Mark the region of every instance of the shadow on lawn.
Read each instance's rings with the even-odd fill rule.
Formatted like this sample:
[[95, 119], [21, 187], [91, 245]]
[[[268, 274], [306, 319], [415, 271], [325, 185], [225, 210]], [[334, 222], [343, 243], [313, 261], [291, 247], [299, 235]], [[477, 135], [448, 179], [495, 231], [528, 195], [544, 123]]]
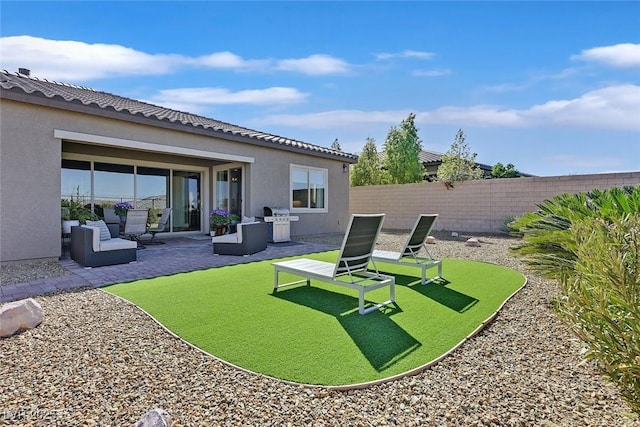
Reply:
[[310, 286], [303, 286], [285, 290], [280, 290], [272, 295], [278, 298], [308, 307], [330, 315], [336, 318], [360, 350], [363, 355], [378, 372], [382, 372], [420, 347], [420, 343], [388, 317], [401, 310], [397, 304], [393, 307], [387, 306], [382, 310], [363, 315], [358, 314], [358, 298]]
[[421, 278], [417, 277], [399, 274], [387, 273], [380, 271], [381, 273], [395, 276], [395, 285], [405, 286], [431, 299], [440, 304], [460, 313], [465, 312], [479, 302], [479, 300], [445, 286], [451, 283], [444, 278], [437, 279], [426, 285], [421, 285]]

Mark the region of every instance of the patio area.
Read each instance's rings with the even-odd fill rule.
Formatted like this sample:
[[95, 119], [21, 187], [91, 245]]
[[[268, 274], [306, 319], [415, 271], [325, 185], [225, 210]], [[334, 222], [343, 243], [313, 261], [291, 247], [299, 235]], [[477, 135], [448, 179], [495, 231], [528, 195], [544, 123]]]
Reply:
[[112, 284], [210, 268], [249, 262], [293, 256], [336, 249], [336, 246], [316, 243], [307, 243], [294, 241], [278, 243], [269, 243], [266, 250], [247, 256], [217, 255], [212, 253], [211, 237], [207, 235], [197, 235], [188, 237], [165, 238], [165, 244], [149, 245], [137, 251], [137, 261], [132, 263], [90, 268], [85, 268], [69, 258], [68, 248], [59, 263], [73, 274], [28, 282], [0, 286], [0, 302], [7, 302], [60, 291], [88, 287], [96, 288]]

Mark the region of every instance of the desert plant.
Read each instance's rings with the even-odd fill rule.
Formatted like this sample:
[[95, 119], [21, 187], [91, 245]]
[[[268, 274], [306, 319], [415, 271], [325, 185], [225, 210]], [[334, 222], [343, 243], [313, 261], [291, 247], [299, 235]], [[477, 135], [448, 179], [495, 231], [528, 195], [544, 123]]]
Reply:
[[571, 328], [588, 346], [587, 357], [595, 360], [598, 366], [618, 388], [635, 413], [640, 414], [640, 214], [634, 213], [609, 221], [599, 218], [585, 218], [571, 222], [571, 238], [575, 243], [576, 259], [571, 273], [563, 276], [561, 297], [556, 300], [556, 308], [561, 317], [568, 321]]
[[620, 218], [625, 215], [640, 211], [640, 186], [634, 187], [629, 186], [622, 188], [615, 187], [605, 190], [596, 190], [571, 195], [567, 193], [557, 196], [538, 205], [538, 211], [526, 213], [512, 221], [509, 226], [515, 230], [511, 233], [522, 237], [521, 242], [513, 246], [512, 250], [521, 256], [529, 267], [537, 271], [546, 277], [560, 279], [564, 273], [571, 270], [576, 260], [576, 244], [570, 232], [572, 222], [588, 218], [600, 218], [607, 222]]
[[503, 222], [500, 227], [500, 231], [505, 233], [517, 235], [520, 237], [522, 237], [518, 230], [513, 227], [512, 228], [511, 222], [512, 223], [516, 220], [516, 216], [512, 215], [507, 215], [503, 220]]

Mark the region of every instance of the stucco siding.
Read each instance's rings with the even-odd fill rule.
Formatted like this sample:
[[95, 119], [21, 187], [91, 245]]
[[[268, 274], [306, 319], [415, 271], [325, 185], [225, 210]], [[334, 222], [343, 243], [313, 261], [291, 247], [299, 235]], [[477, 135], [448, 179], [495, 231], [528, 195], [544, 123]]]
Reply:
[[2, 100], [0, 104], [0, 177], [0, 249], [1, 259], [34, 259], [58, 257], [60, 253], [60, 163], [61, 155], [60, 142], [54, 138], [52, 128], [53, 120], [21, 105]]
[[[60, 198], [61, 160], [63, 152], [118, 159], [188, 165], [204, 168], [208, 171], [204, 208], [208, 210], [213, 204], [213, 193], [216, 167], [222, 165], [245, 166], [244, 214], [251, 216], [262, 216], [264, 206], [289, 206], [289, 164], [297, 164], [327, 169], [329, 173], [329, 212], [321, 214], [300, 214], [300, 221], [292, 223], [292, 235], [328, 233], [343, 231], [348, 217], [349, 195], [348, 174], [342, 172], [342, 161], [239, 141], [229, 141], [198, 133], [191, 133], [74, 112], [2, 99], [0, 106], [1, 189], [0, 194], [0, 262], [9, 262], [45, 258], [57, 258], [61, 251], [60, 220]], [[158, 146], [181, 148], [254, 159], [245, 163], [193, 156], [141, 151], [96, 145], [85, 141], [62, 141], [54, 136], [55, 130], [154, 144]], [[207, 224], [208, 216], [205, 211], [202, 219]]]

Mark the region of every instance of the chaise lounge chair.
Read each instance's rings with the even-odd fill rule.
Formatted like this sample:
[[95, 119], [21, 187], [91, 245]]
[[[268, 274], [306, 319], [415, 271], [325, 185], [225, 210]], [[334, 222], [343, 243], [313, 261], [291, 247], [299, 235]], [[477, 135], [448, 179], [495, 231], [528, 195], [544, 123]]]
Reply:
[[[425, 244], [425, 241], [432, 229], [439, 214], [421, 214], [416, 222], [404, 248], [402, 252], [374, 250], [372, 256], [373, 261], [398, 264], [402, 265], [418, 267], [422, 269], [422, 284], [425, 285], [432, 282], [437, 279], [442, 277], [442, 265], [441, 260], [436, 259], [431, 256]], [[426, 278], [426, 270], [438, 266], [438, 276], [428, 280]], [[427, 257], [422, 257], [418, 254], [422, 248], [426, 251]]]
[[[274, 293], [281, 287], [305, 282], [310, 287], [311, 279], [359, 290], [359, 311], [361, 315], [370, 313], [395, 302], [395, 278], [378, 272], [373, 262], [373, 270], [369, 270], [372, 252], [384, 218], [384, 214], [358, 214], [352, 215], [336, 264], [303, 258], [273, 263], [275, 270]], [[390, 299], [384, 302], [365, 309], [364, 293], [388, 286], [390, 290]], [[288, 283], [279, 284], [279, 272], [289, 273], [306, 279]]]

